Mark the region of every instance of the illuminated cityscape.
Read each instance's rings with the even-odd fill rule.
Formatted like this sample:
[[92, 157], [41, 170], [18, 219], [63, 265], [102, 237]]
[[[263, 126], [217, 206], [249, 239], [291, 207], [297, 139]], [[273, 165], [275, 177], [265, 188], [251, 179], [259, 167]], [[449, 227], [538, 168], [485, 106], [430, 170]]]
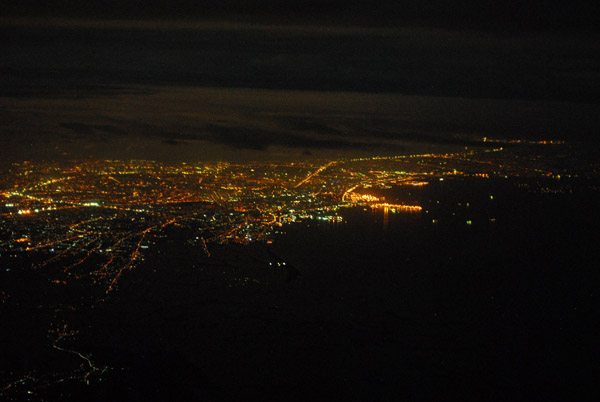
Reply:
[[[224, 162], [171, 164], [149, 161], [88, 160], [76, 162], [26, 162], [12, 164], [2, 178], [2, 187], [0, 259], [4, 278], [28, 272], [47, 282], [44, 291], [64, 295], [60, 297], [46, 296], [35, 302], [47, 317], [49, 347], [80, 359], [79, 364], [54, 372], [12, 373], [9, 381], [2, 385], [2, 395], [11, 399], [27, 393], [38, 393], [66, 381], [84, 382], [99, 381], [117, 367], [96, 363], [93, 357], [77, 346], [80, 329], [74, 327], [69, 318], [79, 310], [89, 311], [110, 298], [120, 287], [124, 277], [144, 263], [150, 253], [160, 253], [165, 240], [177, 232], [187, 244], [196, 249], [210, 261], [214, 248], [235, 244], [245, 247], [254, 243], [270, 246], [293, 225], [345, 225], [344, 210], [355, 210], [383, 216], [382, 229], [387, 229], [390, 214], [418, 214], [414, 217], [431, 225], [461, 221], [464, 226], [498, 224], [494, 205], [502, 202], [512, 204], [511, 200], [492, 193], [500, 181], [536, 194], [570, 194], [581, 172], [552, 168], [551, 158], [530, 154], [544, 149], [526, 149], [474, 149], [450, 154], [431, 154], [305, 162], [233, 164]], [[449, 201], [428, 191], [430, 187], [453, 186], [465, 182], [492, 183], [485, 194], [475, 194], [449, 206]], [[270, 251], [262, 261], [262, 270], [291, 269], [282, 258]], [[2, 290], [2, 304], [14, 308], [20, 305], [18, 285], [14, 284]], [[262, 286], [260, 280], [245, 276], [229, 278], [229, 286]], [[537, 146], [565, 146], [560, 144], [542, 145]]]
[[31, 259], [33, 270], [61, 267], [62, 273], [54, 279], [57, 284], [65, 284], [67, 279], [87, 277], [94, 283], [104, 284], [107, 293], [113, 289], [123, 271], [132, 269], [167, 226], [182, 227], [194, 233], [190, 241], [200, 244], [210, 257], [210, 244], [269, 242], [284, 224], [306, 220], [341, 222], [340, 207], [362, 206], [394, 213], [408, 212], [419, 213], [430, 206], [415, 204], [415, 198], [404, 200], [389, 200], [371, 193], [394, 187], [419, 188], [432, 181], [457, 180], [471, 177], [481, 179], [519, 177], [553, 179], [553, 191], [566, 191], [559, 179], [568, 177], [570, 173], [550, 171], [536, 158], [515, 165], [498, 161], [497, 153], [505, 153], [501, 148], [478, 153], [473, 151], [454, 154], [432, 154], [330, 161], [320, 166], [313, 163], [261, 164], [240, 165], [221, 163], [168, 165], [150, 161], [87, 161], [68, 163], [23, 163], [13, 165], [4, 180], [2, 215], [4, 219], [2, 230], [8, 237], [0, 245], [4, 258]]

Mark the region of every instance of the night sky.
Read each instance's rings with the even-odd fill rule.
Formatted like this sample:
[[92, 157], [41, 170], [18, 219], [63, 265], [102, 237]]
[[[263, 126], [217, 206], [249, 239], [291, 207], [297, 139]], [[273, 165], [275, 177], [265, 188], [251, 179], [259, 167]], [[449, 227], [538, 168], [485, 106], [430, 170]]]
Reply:
[[0, 159], [7, 162], [26, 159], [133, 158], [173, 160], [253, 160], [387, 154], [477, 146], [483, 138], [559, 139], [595, 145], [600, 119], [600, 37], [597, 5], [589, 3], [460, 1], [456, 2], [429, 1], [379, 2], [355, 1], [245, 2], [233, 0], [218, 3], [191, 1], [161, 2], [122, 1], [60, 2], [40, 7], [35, 1], [14, 2], [6, 7], [0, 20]]

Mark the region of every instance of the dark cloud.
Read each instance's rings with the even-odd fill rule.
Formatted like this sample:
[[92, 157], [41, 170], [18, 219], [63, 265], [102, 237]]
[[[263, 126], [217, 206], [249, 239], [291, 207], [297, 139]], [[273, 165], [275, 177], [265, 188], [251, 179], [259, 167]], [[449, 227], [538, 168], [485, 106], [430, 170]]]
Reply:
[[[72, 0], [65, 6], [53, 5], [59, 18], [0, 18], [0, 120], [11, 123], [0, 126], [1, 156], [16, 159], [37, 154], [50, 159], [57, 154], [148, 157], [227, 158], [234, 152], [248, 158], [267, 158], [276, 153], [301, 155], [304, 151], [320, 156], [402, 150], [401, 146], [458, 148], [477, 145], [483, 137], [582, 140], [595, 143], [600, 122], [600, 35], [597, 30], [552, 32], [548, 30], [476, 28], [494, 22], [528, 20], [534, 15], [547, 22], [557, 6], [527, 8], [517, 3], [461, 1], [457, 4], [439, 1], [399, 2], [409, 8], [403, 19], [411, 24], [387, 24], [401, 8], [390, 0], [382, 2], [303, 1], [288, 7], [283, 1], [267, 0], [262, 10], [268, 10], [260, 25], [255, 18], [218, 20], [210, 12], [238, 8], [242, 15], [253, 16], [249, 9], [259, 3], [227, 0], [214, 6], [202, 1], [164, 2], [183, 5], [181, 9], [206, 6], [206, 19], [199, 21], [193, 12], [183, 12], [187, 18], [184, 23], [150, 4], [133, 1], [82, 3]], [[101, 3], [108, 12], [120, 13], [118, 22], [101, 19], [97, 6]], [[82, 10], [85, 18], [71, 20], [65, 10]], [[377, 12], [387, 15], [376, 27], [368, 21]], [[126, 20], [128, 7], [141, 13], [135, 21]], [[13, 2], [26, 12], [34, 1]], [[164, 18], [142, 19], [144, 12]], [[464, 22], [478, 16], [485, 16], [475, 24]], [[418, 23], [418, 16], [427, 16], [424, 24]], [[444, 23], [457, 18], [456, 26]], [[355, 17], [361, 22], [345, 24]]]
[[31, 25], [17, 26], [0, 26], [3, 50], [0, 60], [0, 91], [3, 96], [23, 97], [34, 96], [76, 98], [127, 94], [131, 87], [143, 88], [150, 85], [206, 87], [233, 87], [388, 93], [475, 98], [564, 100], [582, 102], [596, 102], [600, 93], [600, 58], [600, 37], [596, 34], [530, 34], [482, 33], [411, 28], [397, 29], [376, 29], [298, 30], [283, 27], [276, 29], [247, 26], [244, 30], [233, 27], [217, 29], [204, 26], [177, 29], [175, 24], [163, 29], [131, 24], [99, 26], [82, 24], [75, 26], [48, 27]]
[[87, 99], [100, 96], [115, 96], [132, 94], [138, 96], [151, 94], [150, 90], [139, 88], [135, 89], [128, 87], [105, 84], [91, 84], [83, 78], [78, 79], [70, 74], [76, 72], [67, 70], [63, 72], [38, 70], [25, 67], [21, 68], [6, 67], [2, 69], [4, 76], [0, 80], [2, 97], [23, 98], [73, 99]]
[[284, 128], [293, 130], [304, 131], [321, 134], [330, 135], [341, 135], [344, 133], [342, 131], [331, 126], [325, 123], [320, 122], [309, 118], [297, 116], [280, 116], [279, 120]]
[[301, 132], [308, 132], [319, 135], [325, 135], [333, 137], [342, 137], [349, 141], [366, 138], [408, 142], [414, 142], [434, 144], [470, 146], [481, 145], [481, 140], [470, 138], [466, 135], [460, 135], [450, 132], [453, 128], [446, 125], [442, 127], [435, 127], [442, 124], [431, 121], [426, 122], [404, 119], [393, 118], [385, 119], [358, 119], [351, 117], [343, 117], [338, 116], [328, 119], [333, 124], [327, 124], [321, 119], [297, 116], [281, 116], [277, 118], [285, 128]]
[[268, 146], [273, 145], [277, 139], [275, 135], [266, 131], [254, 128], [240, 127], [229, 127], [214, 125], [209, 125], [206, 129], [206, 134], [198, 138], [216, 143], [228, 145], [234, 148], [258, 150], [266, 150]]
[[0, 158], [20, 159], [64, 157], [77, 158], [97, 155], [107, 158], [120, 158], [210, 160], [251, 160], [277, 158], [302, 158], [304, 150], [316, 157], [336, 157], [403, 153], [415, 150], [449, 149], [456, 150], [479, 145], [483, 137], [503, 139], [556, 139], [597, 143], [597, 128], [600, 124], [600, 105], [563, 102], [511, 101], [335, 92], [211, 88], [145, 87], [150, 93], [141, 97], [133, 93], [85, 98], [0, 98], [0, 119], [9, 123], [0, 127]]
[[170, 146], [175, 146], [181, 144], [181, 142], [171, 139], [165, 139], [161, 141], [163, 144], [172, 145]]
[[124, 134], [123, 130], [117, 127], [110, 125], [89, 124], [83, 123], [74, 123], [76, 122], [66, 123], [64, 122], [59, 125], [62, 127], [72, 131], [78, 134], [92, 134], [100, 132], [102, 133], [119, 134]]
[[210, 125], [205, 128], [206, 133], [198, 137], [198, 139], [209, 141], [213, 143], [227, 145], [233, 148], [242, 149], [260, 150], [261, 151], [267, 150], [271, 146], [281, 146], [292, 148], [329, 149], [362, 148], [367, 149], [383, 145], [381, 144], [362, 141], [321, 138], [280, 132], [275, 132], [257, 128], [241, 127], [232, 127], [216, 125]]
[[545, 1], [493, 0], [457, 0], [450, 2], [442, 0], [304, 0], [297, 1], [279, 0], [223, 0], [219, 1], [195, 0], [148, 1], [144, 0], [90, 0], [83, 2], [76, 0], [62, 0], [50, 2], [41, 2], [33, 0], [3, 3], [3, 15], [37, 16], [81, 16], [91, 18], [159, 18], [218, 18], [236, 21], [258, 22], [342, 24], [372, 26], [391, 25], [414, 25], [506, 30], [549, 30], [594, 29], [598, 26], [600, 10], [597, 2], [581, 0], [570, 2], [554, 0]]

